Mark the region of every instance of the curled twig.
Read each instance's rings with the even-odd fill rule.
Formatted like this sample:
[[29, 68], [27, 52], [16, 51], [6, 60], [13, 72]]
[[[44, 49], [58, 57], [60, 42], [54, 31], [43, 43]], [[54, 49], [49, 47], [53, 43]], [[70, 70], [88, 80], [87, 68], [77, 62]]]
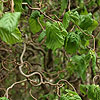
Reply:
[[[70, 86], [72, 87], [75, 92], [76, 92], [76, 91], [73, 85], [68, 82], [68, 81], [64, 79], [60, 79], [62, 80], [59, 80], [57, 84], [59, 84], [61, 82], [65, 82]], [[60, 89], [63, 85], [62, 86], [58, 87], [60, 86], [57, 86], [57, 94], [60, 98], [61, 95], [60, 94]]]
[[4, 70], [9, 71], [11, 71], [4, 66], [4, 61], [2, 61], [2, 66]]
[[8, 87], [6, 91], [5, 95], [8, 99], [8, 94], [9, 90], [15, 86], [17, 84], [23, 83], [24, 82], [28, 80], [26, 79], [24, 79], [24, 80], [13, 83], [10, 87]]
[[22, 4], [27, 6], [29, 9], [34, 10], [40, 10], [40, 8], [32, 8], [31, 5], [30, 7], [28, 3], [22, 3]]
[[35, 100], [37, 100], [32, 94], [31, 88], [29, 93], [31, 97]]
[[42, 75], [38, 72], [34, 72], [28, 75], [25, 74], [22, 70], [23, 64], [24, 66], [23, 57], [26, 50], [26, 44], [24, 42], [24, 48], [20, 58], [21, 64], [19, 67], [19, 70], [22, 75], [27, 78], [28, 78], [34, 75], [38, 74], [40, 77], [41, 83], [43, 80]]
[[95, 78], [98, 77], [100, 78], [100, 75], [95, 75], [97, 76], [94, 76], [93, 80], [93, 84], [95, 84]]
[[40, 25], [43, 31], [44, 29], [44, 28], [40, 22], [39, 17], [37, 18], [39, 25], [40, 23]]
[[40, 10], [42, 8], [34, 8], [30, 7], [28, 3], [23, 3], [21, 4], [26, 5], [29, 9], [33, 10], [37, 10], [47, 18], [54, 22], [57, 21], [48, 16]]
[[76, 91], [73, 85], [66, 80], [64, 79], [62, 79], [58, 81], [58, 85], [60, 82], [65, 82], [70, 86], [72, 87], [75, 92], [76, 92]]
[[95, 37], [92, 35], [90, 35], [86, 33], [77, 25], [76, 25], [80, 30], [81, 32], [88, 36], [93, 38], [94, 43], [94, 47], [93, 49], [95, 52]]

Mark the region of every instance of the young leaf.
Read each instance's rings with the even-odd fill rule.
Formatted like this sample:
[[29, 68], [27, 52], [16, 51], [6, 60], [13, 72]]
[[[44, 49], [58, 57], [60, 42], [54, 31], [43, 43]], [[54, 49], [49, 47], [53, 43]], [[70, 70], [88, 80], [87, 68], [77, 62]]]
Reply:
[[84, 0], [78, 0], [79, 2], [80, 9], [81, 8], [85, 7], [84, 6]]
[[91, 26], [88, 28], [88, 31], [93, 32], [91, 31], [95, 30], [98, 25], [98, 22], [97, 21], [93, 19], [92, 22]]
[[63, 20], [63, 24], [65, 29], [67, 29], [67, 28], [69, 25], [70, 19], [69, 12], [66, 12], [64, 15]]
[[38, 39], [39, 42], [41, 42], [46, 35], [46, 30], [43, 30], [39, 36]]
[[70, 18], [73, 23], [78, 24], [80, 21], [80, 17], [77, 11], [73, 12], [68, 13], [70, 14]]
[[47, 21], [46, 30], [46, 34], [47, 38], [46, 41], [47, 47], [53, 50], [58, 49], [56, 48], [61, 48], [64, 44], [65, 37], [67, 34], [67, 32], [64, 28], [62, 24], [63, 23], [57, 22], [59, 23], [55, 22], [52, 24], [48, 22]]
[[14, 0], [14, 10], [17, 12], [21, 12], [23, 10], [22, 5], [22, 0]]
[[[37, 19], [38, 18], [34, 18], [38, 16], [38, 13], [35, 13], [34, 15], [33, 13], [29, 19], [29, 26], [32, 33], [35, 34], [41, 30], [41, 27]], [[45, 18], [41, 15], [39, 18], [39, 20], [42, 25], [44, 25], [43, 18]]]
[[76, 72], [74, 73], [77, 73], [78, 77], [81, 77], [82, 81], [85, 81], [86, 77], [86, 72], [87, 68], [89, 65], [89, 64], [91, 57], [89, 52], [87, 55], [83, 54], [79, 56], [80, 55], [76, 55], [72, 57], [71, 57], [70, 61], [71, 61], [70, 65], [72, 65], [70, 66], [74, 68], [72, 69]]
[[22, 42], [21, 35], [21, 33], [17, 27], [13, 32], [9, 33], [5, 30], [0, 30], [0, 38], [5, 42], [9, 44], [14, 44], [18, 42]]
[[68, 4], [68, 0], [61, 0], [61, 10], [64, 11], [67, 7]]
[[10, 100], [5, 97], [0, 97], [0, 100]]
[[[100, 88], [99, 85], [94, 85], [93, 83], [92, 85], [80, 85], [81, 89], [80, 90], [81, 90], [81, 92], [84, 94], [85, 93], [85, 96], [87, 94], [88, 98], [92, 100], [100, 100]], [[84, 90], [86, 90], [85, 92]], [[84, 92], [83, 91], [84, 91]]]
[[87, 30], [91, 25], [93, 22], [92, 21], [92, 17], [91, 19], [92, 15], [93, 14], [90, 14], [86, 15], [81, 15], [81, 21], [79, 27], [80, 25], [80, 28], [84, 29], [82, 30]]
[[32, 12], [31, 17], [32, 18], [36, 19], [36, 18], [40, 17], [40, 12], [36, 10], [37, 11]]
[[[74, 32], [70, 32], [67, 36], [66, 40], [65, 47], [67, 53], [75, 53], [78, 49], [80, 41], [80, 36]], [[74, 45], [74, 46], [73, 47], [73, 45]]]
[[21, 13], [20, 12], [16, 12], [14, 13], [7, 13], [1, 18], [0, 23], [0, 38], [5, 42], [9, 44], [14, 44], [18, 42], [22, 42], [21, 35], [21, 33], [17, 27], [18, 21], [19, 18]]
[[95, 70], [96, 64], [96, 55], [95, 51], [91, 50], [90, 49], [90, 53], [92, 62], [92, 68], [94, 75], [96, 74]]
[[37, 19], [30, 18], [29, 21], [29, 26], [32, 33], [34, 34], [40, 31], [41, 29], [41, 27], [38, 22]]
[[100, 0], [97, 0], [97, 3], [99, 7], [100, 5]]
[[88, 85], [82, 85], [81, 83], [80, 88], [81, 94], [82, 92], [85, 96], [87, 94], [86, 91], [87, 93]]
[[16, 28], [18, 24], [18, 21], [20, 17], [21, 13], [19, 12], [16, 12], [12, 13], [8, 13], [4, 14], [4, 15], [0, 20], [0, 30], [3, 30], [1, 31], [5, 30], [10, 33], [11, 32], [13, 32]]
[[81, 29], [82, 28], [84, 30], [86, 30], [90, 32], [90, 33], [98, 26], [98, 22], [96, 20], [92, 19], [92, 14], [90, 13], [86, 15], [81, 15], [80, 18], [81, 21], [79, 25]]
[[65, 95], [61, 96], [60, 100], [83, 100], [81, 98], [77, 93], [67, 89], [65, 90], [67, 93]]

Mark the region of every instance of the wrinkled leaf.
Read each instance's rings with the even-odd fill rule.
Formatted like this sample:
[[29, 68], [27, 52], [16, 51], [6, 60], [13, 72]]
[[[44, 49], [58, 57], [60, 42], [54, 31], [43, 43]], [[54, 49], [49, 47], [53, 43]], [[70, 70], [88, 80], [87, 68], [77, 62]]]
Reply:
[[18, 28], [17, 28], [19, 17], [20, 19], [20, 15], [21, 13], [20, 12], [16, 12], [14, 13], [9, 13], [3, 14], [5, 15], [1, 18], [0, 23], [0, 38], [4, 41], [9, 44], [12, 44], [23, 41], [21, 39], [21, 34]]
[[61, 0], [61, 8], [63, 12], [67, 7], [68, 3], [68, 0]]
[[5, 30], [0, 30], [0, 38], [5, 42], [9, 44], [14, 44], [18, 42], [22, 42], [21, 35], [21, 33], [17, 27], [13, 32], [9, 33]]
[[39, 36], [38, 39], [39, 42], [41, 42], [46, 35], [46, 30], [43, 30]]
[[82, 30], [86, 30], [90, 32], [91, 32], [98, 26], [98, 22], [96, 20], [92, 19], [92, 14], [90, 13], [86, 15], [81, 15], [81, 20], [80, 18], [81, 21], [79, 27], [80, 25], [80, 28], [84, 29]]
[[17, 12], [13, 13], [9, 13], [3, 14], [5, 15], [1, 18], [0, 23], [0, 30], [6, 30], [8, 32], [13, 32], [16, 28], [18, 24], [18, 21], [20, 17], [21, 13], [20, 12]]
[[83, 100], [81, 98], [77, 93], [67, 89], [65, 90], [67, 93], [65, 95], [61, 96], [60, 100]]
[[74, 32], [70, 32], [67, 37], [66, 39], [65, 48], [67, 53], [74, 53], [78, 50], [80, 41], [80, 36]]
[[61, 48], [64, 44], [65, 36], [67, 35], [67, 31], [64, 29], [63, 24], [59, 22], [60, 23], [55, 22], [52, 24], [48, 22], [46, 26], [46, 37], [47, 35], [46, 43], [48, 48], [54, 50], [58, 48]]
[[[41, 27], [37, 19], [38, 18], [32, 18], [37, 16], [33, 15], [35, 16], [32, 15], [29, 20], [29, 26], [32, 33], [35, 34], [41, 30]], [[45, 17], [41, 16], [39, 19], [40, 23], [44, 26], [43, 18]]]
[[71, 65], [73, 68], [75, 72], [76, 74], [77, 72], [78, 77], [81, 77], [82, 81], [85, 81], [86, 79], [86, 72], [88, 65], [89, 67], [90, 58], [91, 60], [90, 53], [86, 54], [88, 55], [83, 54], [79, 56], [80, 55], [76, 55], [72, 57], [71, 56], [70, 62], [71, 60]]
[[68, 12], [67, 11], [64, 15], [63, 20], [63, 24], [65, 29], [67, 29], [68, 25], [69, 27], [70, 17]]
[[80, 17], [77, 11], [73, 12], [70, 12], [70, 18], [73, 23], [78, 24], [80, 21]]
[[34, 34], [40, 31], [41, 29], [41, 27], [38, 22], [37, 19], [30, 18], [29, 20], [29, 24], [31, 32]]
[[40, 17], [40, 12], [36, 10], [37, 11], [33, 11], [31, 15], [31, 18], [37, 19], [36, 18]]
[[100, 89], [99, 85], [91, 84], [93, 85], [80, 85], [80, 90], [85, 96], [87, 93], [88, 98], [92, 100], [100, 100]]
[[17, 12], [21, 12], [23, 10], [22, 5], [22, 0], [14, 0], [14, 10]]

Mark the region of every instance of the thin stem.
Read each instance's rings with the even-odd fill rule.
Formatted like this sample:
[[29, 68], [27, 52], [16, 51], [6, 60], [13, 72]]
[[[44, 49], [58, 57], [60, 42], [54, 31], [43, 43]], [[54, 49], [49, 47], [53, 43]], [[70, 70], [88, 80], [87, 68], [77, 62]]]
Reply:
[[13, 83], [10, 87], [8, 87], [6, 91], [5, 95], [8, 99], [8, 94], [9, 90], [15, 86], [17, 84], [23, 83], [24, 82], [28, 80], [26, 79], [24, 79], [24, 80]]
[[95, 79], [96, 77], [100, 77], [100, 75], [95, 75], [97, 76], [94, 76], [93, 80], [93, 84], [95, 84]]
[[69, 12], [70, 10], [70, 2], [71, 4], [70, 0], [67, 2], [69, 2], [68, 7]]
[[78, 25], [76, 25], [80, 30], [81, 32], [88, 36], [93, 38], [94, 44], [93, 42], [94, 46], [93, 50], [95, 51], [95, 37], [92, 35], [88, 34], [81, 29]]
[[15, 1], [11, 0], [11, 10], [12, 14], [14, 11], [14, 2]]
[[40, 25], [43, 31], [44, 29], [44, 28], [40, 22], [39, 17], [37, 18], [39, 25], [40, 23]]
[[31, 97], [35, 100], [37, 100], [32, 94], [31, 88], [29, 93]]
[[21, 4], [26, 5], [29, 9], [33, 10], [37, 10], [47, 18], [54, 22], [57, 21], [48, 16], [40, 10], [42, 9], [40, 8], [33, 8], [28, 5], [28, 3], [23, 3]]

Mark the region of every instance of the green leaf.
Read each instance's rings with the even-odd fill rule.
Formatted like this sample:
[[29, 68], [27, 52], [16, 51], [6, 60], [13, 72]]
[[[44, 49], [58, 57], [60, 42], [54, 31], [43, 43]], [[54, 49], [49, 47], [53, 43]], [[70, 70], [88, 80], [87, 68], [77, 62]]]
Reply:
[[[33, 14], [29, 19], [29, 26], [32, 33], [34, 34], [38, 32], [40, 32], [41, 28], [41, 27], [37, 19], [38, 18], [32, 18], [37, 16], [38, 15], [34, 16], [36, 15], [33, 16]], [[43, 20], [44, 16], [41, 15], [39, 19], [40, 23], [44, 26], [44, 24]]]
[[62, 97], [61, 95], [60, 100], [68, 100], [67, 97], [63, 96]]
[[61, 96], [60, 100], [83, 100], [81, 98], [77, 93], [67, 89], [65, 90], [67, 93], [65, 95]]
[[79, 0], [79, 7], [82, 8], [84, 7], [84, 0]]
[[[80, 36], [74, 32], [70, 32], [67, 36], [66, 40], [65, 47], [67, 53], [71, 53], [71, 54], [76, 52], [78, 50], [80, 41]], [[73, 47], [73, 45], [74, 45], [74, 46]]]
[[73, 12], [68, 13], [70, 14], [70, 18], [73, 23], [78, 24], [80, 21], [80, 17], [77, 11]]
[[80, 17], [77, 11], [74, 12], [73, 10], [73, 12], [69, 11], [65, 13], [63, 19], [63, 24], [65, 28], [66, 29], [69, 25], [70, 20], [71, 21], [75, 24], [78, 24], [80, 21]]
[[0, 100], [10, 100], [5, 97], [0, 97]]
[[70, 65], [72, 65], [70, 66], [74, 68], [72, 69], [76, 72], [74, 73], [77, 73], [78, 77], [81, 77], [82, 81], [85, 81], [86, 79], [86, 72], [87, 68], [89, 65], [89, 64], [91, 57], [89, 52], [87, 55], [83, 54], [79, 56], [80, 55], [76, 55], [72, 57], [71, 57], [70, 61], [71, 61]]
[[97, 3], [99, 7], [100, 5], [100, 0], [97, 0]]
[[19, 17], [20, 19], [20, 15], [21, 13], [20, 12], [16, 12], [14, 13], [9, 13], [3, 14], [5, 15], [1, 18], [0, 23], [0, 38], [4, 41], [9, 44], [14, 44], [18, 42], [22, 42], [21, 38], [21, 34], [18, 28], [17, 28]]
[[38, 39], [39, 42], [41, 42], [46, 35], [46, 30], [43, 30], [39, 36]]
[[89, 8], [95, 6], [96, 6], [95, 0], [91, 0], [88, 5]]
[[88, 31], [93, 32], [91, 31], [95, 30], [98, 25], [98, 22], [97, 21], [93, 19], [92, 22], [91, 26], [88, 28]]
[[92, 68], [94, 75], [96, 74], [95, 70], [96, 66], [96, 55], [95, 51], [91, 50], [90, 49], [90, 53], [92, 61]]
[[20, 12], [16, 12], [14, 13], [8, 13], [4, 14], [4, 15], [0, 20], [0, 30], [6, 30], [8, 32], [13, 32], [16, 28], [18, 24], [18, 21], [20, 17], [21, 13]]
[[84, 6], [81, 11], [80, 14], [81, 15], [87, 15], [88, 13], [86, 6]]
[[67, 7], [68, 4], [68, 0], [61, 0], [61, 10], [64, 11]]
[[0, 38], [5, 42], [9, 44], [14, 44], [18, 42], [22, 42], [21, 35], [21, 33], [17, 27], [13, 32], [9, 33], [5, 30], [0, 30]]
[[67, 32], [63, 26], [63, 24], [59, 22], [55, 22], [52, 24], [48, 22], [47, 21], [46, 29], [46, 33], [47, 39], [46, 40], [46, 44], [48, 48], [54, 50], [58, 48], [61, 48], [64, 44], [65, 37], [67, 34]]
[[65, 29], [67, 29], [67, 28], [69, 25], [70, 19], [69, 12], [66, 12], [64, 15], [63, 20], [63, 24]]
[[21, 12], [23, 10], [22, 5], [22, 0], [14, 0], [14, 10], [17, 12]]
[[40, 31], [41, 29], [41, 27], [38, 22], [37, 19], [30, 18], [29, 20], [29, 24], [31, 32], [34, 34]]
[[80, 87], [81, 94], [82, 92], [85, 96], [87, 94], [86, 91], [87, 93], [88, 85], [86, 85], [86, 86], [81, 84]]
[[[88, 44], [89, 46], [89, 41], [90, 37], [84, 34], [83, 35], [83, 31], [82, 33], [78, 28], [76, 32], [80, 37], [80, 41], [81, 39], [80, 43], [80, 47], [83, 49], [87, 48]], [[84, 32], [87, 32], [85, 33], [90, 34], [90, 32], [88, 33], [89, 32], [85, 30]]]
[[[85, 95], [87, 94], [88, 98], [92, 100], [100, 100], [100, 88], [99, 85], [94, 85], [93, 83], [92, 85], [81, 85], [81, 91], [83, 93], [85, 92]], [[84, 91], [84, 88], [86, 91]], [[83, 92], [84, 91], [84, 92]]]
[[82, 15], [80, 16], [81, 18], [80, 19], [81, 21], [79, 25], [81, 29], [82, 28], [84, 30], [86, 30], [91, 33], [98, 25], [98, 22], [96, 20], [92, 19], [92, 14], [90, 13], [86, 15]]
[[36, 18], [40, 17], [40, 12], [36, 10], [37, 11], [33, 11], [31, 15], [31, 18], [37, 19]]
[[91, 25], [93, 22], [92, 21], [92, 17], [91, 19], [92, 15], [91, 13], [87, 15], [81, 15], [81, 21], [79, 27], [80, 25], [80, 28], [84, 29], [82, 30], [87, 30]]

